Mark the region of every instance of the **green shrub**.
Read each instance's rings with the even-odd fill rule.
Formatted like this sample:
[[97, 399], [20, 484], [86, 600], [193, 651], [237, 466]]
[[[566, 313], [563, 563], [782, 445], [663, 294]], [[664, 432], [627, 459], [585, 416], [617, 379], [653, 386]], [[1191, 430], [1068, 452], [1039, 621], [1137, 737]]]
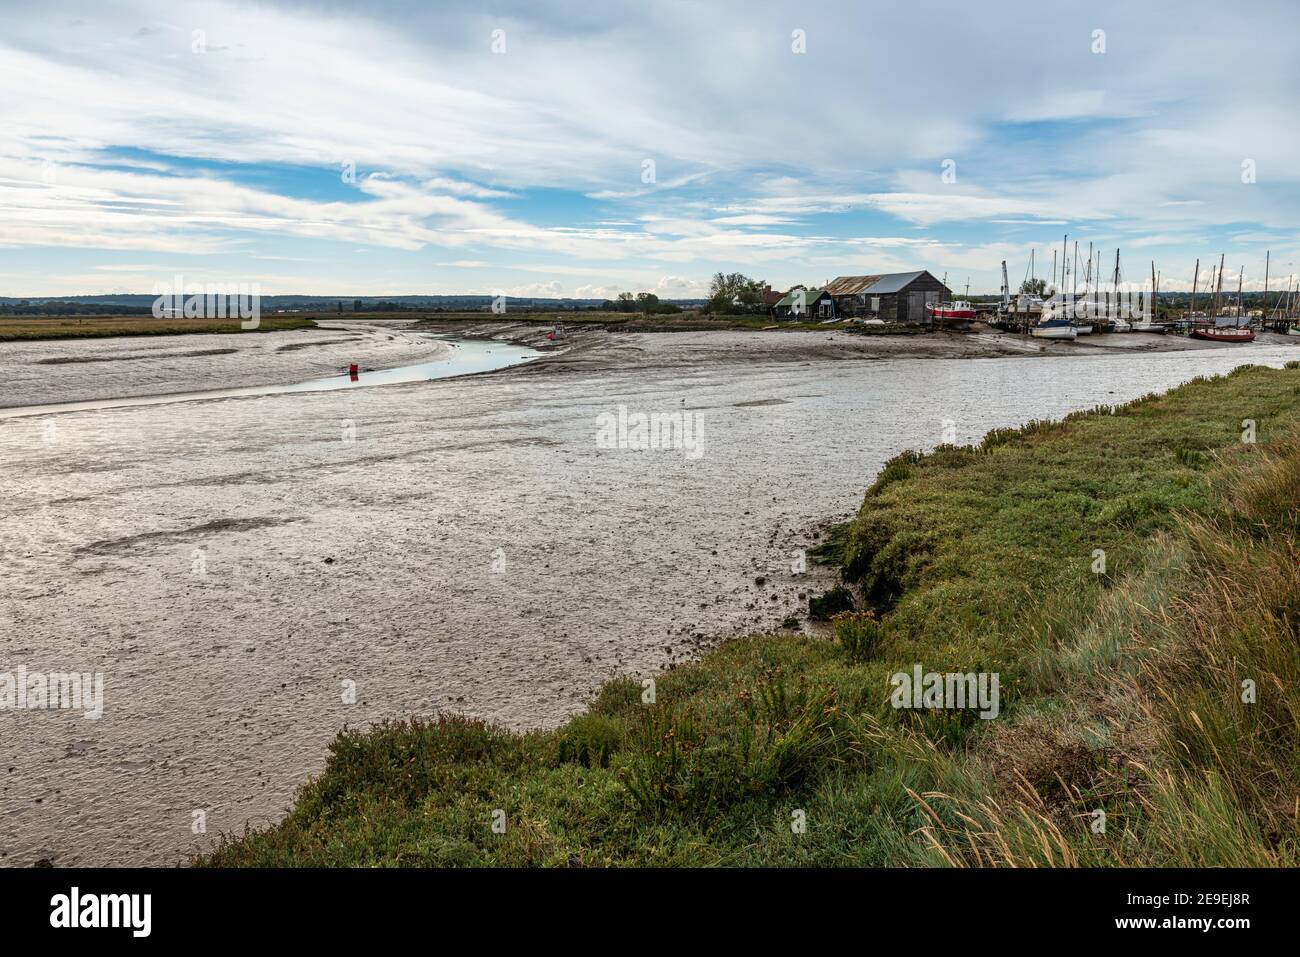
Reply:
[[836, 615], [833, 620], [836, 639], [850, 661], [857, 663], [865, 662], [872, 657], [879, 647], [883, 638], [884, 628], [872, 612], [846, 612]]
[[815, 620], [829, 620], [836, 614], [853, 609], [854, 605], [852, 593], [842, 585], [837, 585], [822, 595], [810, 598], [809, 607], [810, 617]]
[[1154, 492], [1144, 491], [1119, 497], [1105, 504], [1098, 517], [1099, 522], [1129, 528], [1135, 527], [1146, 520], [1167, 511], [1168, 507], [1166, 501]]
[[575, 717], [561, 730], [557, 744], [557, 763], [576, 763], [586, 767], [608, 767], [611, 756], [622, 747], [624, 736], [624, 725], [618, 720], [599, 713], [585, 713]]
[[867, 497], [878, 495], [883, 489], [892, 483], [909, 478], [913, 473], [912, 467], [922, 460], [922, 453], [910, 450], [906, 450], [887, 461], [866, 493]]

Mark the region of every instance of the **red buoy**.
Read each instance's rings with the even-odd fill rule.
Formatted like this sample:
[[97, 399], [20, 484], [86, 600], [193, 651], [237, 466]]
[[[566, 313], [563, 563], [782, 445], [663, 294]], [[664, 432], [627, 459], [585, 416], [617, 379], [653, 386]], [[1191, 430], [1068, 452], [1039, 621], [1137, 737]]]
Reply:
[[351, 380], [355, 381], [358, 379], [359, 371], [359, 365], [356, 363], [350, 363], [348, 372]]

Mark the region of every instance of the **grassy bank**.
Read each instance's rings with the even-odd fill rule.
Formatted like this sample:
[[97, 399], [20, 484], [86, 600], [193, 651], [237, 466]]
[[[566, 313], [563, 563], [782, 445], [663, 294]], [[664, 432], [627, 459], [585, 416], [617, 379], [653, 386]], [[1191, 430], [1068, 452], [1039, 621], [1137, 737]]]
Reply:
[[[835, 621], [836, 641], [788, 634], [733, 641], [656, 679], [652, 689], [627, 678], [607, 684], [589, 710], [555, 731], [515, 735], [461, 717], [443, 716], [338, 735], [324, 774], [303, 789], [291, 814], [277, 827], [229, 840], [201, 863], [225, 865], [853, 865], [1296, 865], [1300, 858], [1300, 367], [1250, 368], [1123, 406], [991, 434], [978, 446], [896, 457], [868, 489], [860, 512], [828, 548], [859, 608]], [[919, 664], [927, 672], [997, 672], [1001, 688], [998, 716], [984, 721], [976, 708], [912, 710], [892, 708], [890, 676]], [[1253, 421], [1256, 442], [1243, 441], [1243, 419]]]
[[71, 316], [67, 317], [32, 317], [0, 318], [0, 341], [13, 341], [130, 336], [161, 336], [202, 333], [216, 333], [265, 332], [317, 328], [312, 318], [294, 316], [264, 316], [255, 330], [242, 330], [239, 319], [156, 319], [151, 316]]

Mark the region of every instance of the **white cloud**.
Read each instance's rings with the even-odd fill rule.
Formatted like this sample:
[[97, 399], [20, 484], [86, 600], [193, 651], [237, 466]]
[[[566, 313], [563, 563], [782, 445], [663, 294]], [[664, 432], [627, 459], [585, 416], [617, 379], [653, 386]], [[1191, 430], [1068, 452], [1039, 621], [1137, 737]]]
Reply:
[[[437, 247], [451, 268], [478, 269], [521, 253], [536, 256], [535, 268], [587, 285], [655, 284], [663, 268], [700, 283], [713, 269], [736, 265], [792, 280], [827, 263], [930, 265], [963, 249], [986, 251], [998, 235], [1024, 225], [1110, 231], [1134, 247], [1186, 249], [1223, 223], [1249, 224], [1239, 242], [1293, 233], [1300, 210], [1300, 130], [1288, 121], [1298, 88], [1284, 69], [1298, 14], [1283, 3], [1261, 13], [1202, 3], [1178, 18], [1117, 2], [1064, 13], [1027, 0], [998, 6], [739, 3], [733, 5], [511, 6], [493, 14], [475, 4], [343, 3], [129, 0], [112, 6], [71, 0], [57, 17], [37, 4], [9, 9], [0, 43], [0, 88], [19, 92], [0, 101], [0, 246], [135, 251], [157, 255], [267, 254], [269, 243], [326, 241], [395, 254]], [[236, 173], [249, 165], [317, 168], [336, 177], [341, 163], [356, 164], [358, 190], [348, 200], [314, 198]], [[543, 188], [594, 197], [578, 219], [536, 212], [529, 194]], [[917, 239], [879, 235], [884, 217], [921, 228]], [[871, 229], [827, 228], [824, 217], [875, 217]], [[795, 20], [808, 36], [808, 55], [791, 54], [788, 33]], [[1090, 53], [1091, 30], [1106, 23], [1109, 53]], [[491, 29], [507, 30], [508, 53], [491, 53]], [[940, 182], [940, 162], [957, 161], [957, 183]], [[1221, 51], [1250, 48], [1252, 71]], [[206, 31], [207, 53], [192, 53], [193, 29]], [[1241, 162], [1254, 162], [1258, 183], [1242, 185]], [[641, 182], [644, 160], [655, 160], [657, 184]]]

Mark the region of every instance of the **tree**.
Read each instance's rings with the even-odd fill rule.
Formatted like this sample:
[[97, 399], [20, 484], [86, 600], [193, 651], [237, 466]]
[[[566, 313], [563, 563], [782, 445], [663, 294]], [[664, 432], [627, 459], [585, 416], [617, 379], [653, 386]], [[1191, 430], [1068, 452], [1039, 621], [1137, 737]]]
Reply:
[[640, 310], [648, 313], [655, 312], [659, 306], [660, 300], [656, 294], [648, 292], [641, 292], [636, 295], [636, 302]]
[[724, 274], [720, 272], [713, 277], [710, 287], [708, 312], [718, 314], [732, 314], [761, 311], [764, 307], [762, 283], [738, 273]]
[[1021, 294], [1034, 295], [1040, 297], [1044, 297], [1046, 293], [1046, 280], [1041, 277], [1036, 279], [1023, 281], [1019, 290]]

